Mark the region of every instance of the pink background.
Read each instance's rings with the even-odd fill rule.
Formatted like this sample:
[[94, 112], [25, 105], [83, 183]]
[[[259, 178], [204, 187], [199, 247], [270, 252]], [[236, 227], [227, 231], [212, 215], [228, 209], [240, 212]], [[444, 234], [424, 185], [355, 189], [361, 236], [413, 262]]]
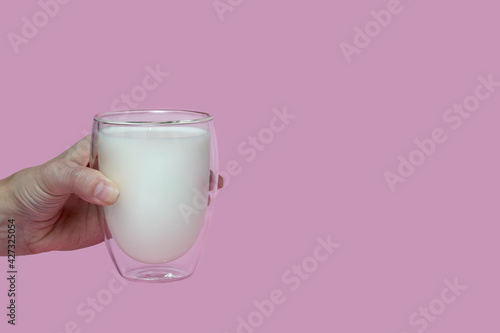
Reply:
[[[355, 27], [362, 27], [371, 20], [370, 11], [387, 8], [387, 0], [367, 1], [231, 1], [235, 6], [220, 19], [211, 1], [70, 1], [16, 54], [7, 37], [8, 32], [21, 33], [24, 15], [31, 20], [41, 5], [34, 1], [3, 1], [0, 6], [1, 46], [0, 50], [1, 118], [0, 127], [1, 177], [52, 158], [89, 131], [93, 114], [108, 111], [113, 100], [141, 83], [148, 66], [158, 66], [170, 75], [138, 105], [142, 108], [168, 107], [205, 110], [215, 115], [222, 171], [231, 159], [241, 164], [241, 173], [230, 178], [227, 188], [218, 196], [214, 218], [201, 263], [192, 278], [171, 284], [128, 283], [88, 324], [77, 312], [78, 306], [108, 287], [115, 271], [103, 244], [75, 252], [56, 252], [18, 258], [18, 326], [6, 325], [7, 283], [3, 277], [0, 284], [0, 331], [63, 333], [68, 322], [75, 322], [81, 332], [237, 332], [238, 318], [258, 317], [253, 301], [268, 299], [274, 289], [282, 290], [286, 299], [256, 329], [240, 328], [238, 332], [419, 332], [498, 332], [500, 286], [498, 227], [500, 90], [492, 94], [456, 131], [442, 119], [447, 109], [474, 93], [480, 75], [500, 81], [498, 34], [500, 28], [496, 1], [401, 1], [402, 12], [393, 16], [390, 24], [348, 63], [339, 46], [341, 42], [353, 44]], [[397, 172], [399, 154], [407, 158], [416, 147], [414, 141], [429, 138], [434, 128], [442, 128], [448, 138], [392, 193], [384, 177], [385, 172]], [[274, 109], [285, 108], [296, 117], [250, 162], [237, 150], [240, 144], [269, 125]], [[329, 236], [341, 246], [293, 291], [282, 275], [314, 254], [316, 238]], [[443, 310], [439, 307], [445, 279], [455, 281], [468, 287]], [[439, 313], [427, 326], [410, 324], [409, 317], [421, 307], [431, 306]], [[1, 271], [7, 271], [7, 259], [0, 258]]]

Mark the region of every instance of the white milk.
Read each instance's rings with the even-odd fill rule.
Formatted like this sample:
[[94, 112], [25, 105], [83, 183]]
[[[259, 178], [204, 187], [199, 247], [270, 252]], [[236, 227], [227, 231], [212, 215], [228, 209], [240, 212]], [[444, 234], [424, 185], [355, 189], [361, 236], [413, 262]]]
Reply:
[[[104, 208], [105, 216], [113, 238], [121, 249], [131, 258], [146, 263], [164, 263], [177, 259], [188, 251], [194, 243], [202, 227], [205, 215], [210, 173], [210, 137], [207, 131], [193, 127], [130, 127], [108, 127], [100, 130], [98, 140], [98, 154], [99, 170], [120, 187], [120, 197], [115, 204]], [[202, 194], [204, 205], [193, 205], [195, 193]], [[181, 207], [188, 208], [191, 213], [183, 215]]]

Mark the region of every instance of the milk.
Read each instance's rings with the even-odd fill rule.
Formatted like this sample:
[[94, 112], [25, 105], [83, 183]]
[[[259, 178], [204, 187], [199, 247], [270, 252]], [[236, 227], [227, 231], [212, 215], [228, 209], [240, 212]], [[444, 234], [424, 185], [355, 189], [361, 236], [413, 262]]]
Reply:
[[199, 205], [191, 210], [189, 215], [183, 214], [181, 207], [192, 207], [195, 192], [207, 199], [210, 173], [210, 134], [206, 131], [195, 127], [173, 126], [169, 127], [157, 126], [145, 127], [121, 126], [102, 128], [98, 134], [98, 156], [99, 170], [120, 187], [120, 196], [115, 205], [104, 207], [105, 218], [113, 239], [122, 250], [130, 257], [141, 262], [152, 264], [169, 262], [178, 258], [187, 252], [194, 243], [202, 227], [205, 215], [206, 205]]

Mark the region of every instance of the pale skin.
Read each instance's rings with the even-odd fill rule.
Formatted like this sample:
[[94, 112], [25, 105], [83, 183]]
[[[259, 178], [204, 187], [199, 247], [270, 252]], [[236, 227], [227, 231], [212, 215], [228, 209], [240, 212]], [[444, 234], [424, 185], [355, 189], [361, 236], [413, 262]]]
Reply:
[[[15, 219], [15, 255], [26, 255], [57, 250], [74, 250], [91, 246], [103, 242], [103, 237], [97, 216], [97, 205], [107, 206], [115, 203], [119, 197], [119, 187], [98, 171], [89, 168], [90, 154], [90, 137], [87, 136], [57, 157], [41, 165], [24, 169], [0, 181], [0, 255], [7, 256], [8, 219]], [[217, 183], [218, 189], [223, 187], [223, 179], [219, 176]], [[215, 181], [211, 178], [211, 187], [215, 187]]]

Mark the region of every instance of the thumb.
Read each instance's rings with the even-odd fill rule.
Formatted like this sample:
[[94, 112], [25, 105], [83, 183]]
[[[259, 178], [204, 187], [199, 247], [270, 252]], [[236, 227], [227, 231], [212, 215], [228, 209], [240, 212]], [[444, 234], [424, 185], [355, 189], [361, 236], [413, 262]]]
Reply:
[[61, 159], [51, 161], [43, 167], [41, 180], [47, 192], [52, 195], [56, 196], [74, 193], [82, 199], [90, 203], [101, 205], [110, 205], [116, 202], [119, 196], [119, 187], [98, 171], [87, 167], [82, 166], [72, 161]]

